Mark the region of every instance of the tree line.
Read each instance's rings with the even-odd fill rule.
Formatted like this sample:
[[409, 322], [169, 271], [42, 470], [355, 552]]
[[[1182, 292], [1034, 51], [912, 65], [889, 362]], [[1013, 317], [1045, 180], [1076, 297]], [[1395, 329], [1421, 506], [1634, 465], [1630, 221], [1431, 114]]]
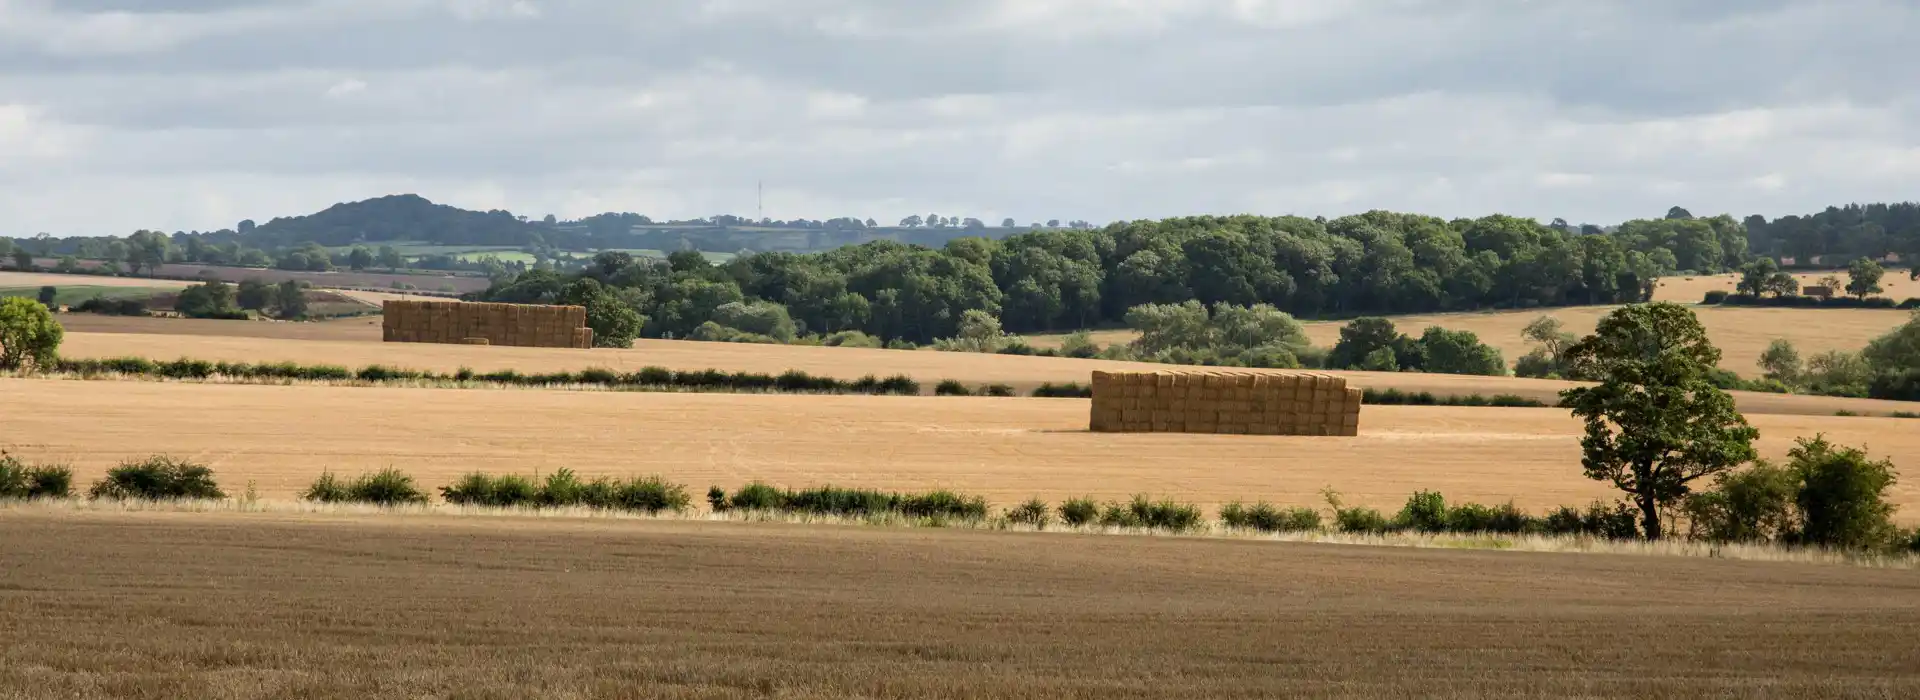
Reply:
[[768, 316], [786, 316], [800, 334], [857, 331], [880, 339], [924, 343], [955, 336], [967, 311], [981, 311], [999, 319], [1007, 331], [1025, 334], [1124, 322], [1129, 310], [1147, 304], [1267, 305], [1298, 317], [1316, 317], [1637, 302], [1647, 299], [1660, 275], [1683, 271], [1712, 275], [1748, 261], [1744, 230], [1730, 217], [1633, 221], [1614, 232], [1580, 233], [1504, 215], [1449, 221], [1420, 215], [1379, 211], [1331, 220], [1290, 217], [1194, 217], [1120, 223], [1101, 228], [1032, 230], [999, 240], [961, 236], [935, 248], [879, 241], [813, 254], [767, 253], [740, 256], [718, 267], [686, 250], [659, 262], [616, 252], [599, 253], [581, 270], [566, 273], [536, 269], [501, 280], [481, 297], [497, 302], [554, 303], [574, 281], [591, 279], [644, 318], [643, 337], [688, 337], [731, 304]]

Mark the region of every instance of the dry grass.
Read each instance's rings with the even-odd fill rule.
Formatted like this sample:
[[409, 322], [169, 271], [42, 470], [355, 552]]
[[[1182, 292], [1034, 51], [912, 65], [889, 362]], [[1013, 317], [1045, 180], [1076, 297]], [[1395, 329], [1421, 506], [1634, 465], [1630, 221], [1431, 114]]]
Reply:
[[[290, 362], [358, 367], [373, 364], [451, 373], [465, 366], [481, 373], [509, 369], [527, 373], [574, 371], [597, 367], [629, 372], [653, 365], [679, 370], [714, 369], [778, 374], [791, 369], [848, 380], [865, 375], [909, 375], [929, 390], [942, 379], [955, 379], [973, 385], [1004, 382], [1024, 394], [1043, 383], [1089, 382], [1093, 370], [1125, 371], [1164, 370], [1166, 365], [1057, 358], [820, 347], [758, 345], [680, 341], [638, 341], [632, 350], [524, 348], [369, 342], [312, 342], [370, 320], [358, 319], [320, 324], [215, 322], [210, 335], [155, 335], [74, 331], [68, 334], [61, 353], [75, 358], [137, 356], [158, 359], [189, 358], [231, 362]], [[1550, 403], [1558, 402], [1558, 393], [1574, 383], [1547, 380], [1406, 373], [1339, 372], [1353, 387], [1431, 392], [1437, 395], [1511, 394]], [[1741, 409], [1747, 412], [1830, 416], [1843, 409], [1861, 415], [1886, 415], [1915, 408], [1911, 403], [1736, 392]], [[227, 332], [254, 332], [260, 334], [313, 334], [308, 337], [228, 337]], [[170, 319], [130, 319], [156, 323], [179, 323]]]
[[[528, 473], [570, 468], [585, 476], [662, 474], [700, 490], [713, 483], [733, 488], [757, 478], [788, 486], [827, 484], [918, 491], [944, 487], [979, 494], [1004, 507], [1036, 495], [1054, 502], [1084, 494], [1107, 500], [1147, 493], [1209, 505], [1262, 498], [1289, 505], [1318, 505], [1322, 488], [1332, 486], [1356, 504], [1395, 509], [1416, 489], [1438, 489], [1454, 500], [1515, 504], [1533, 511], [1611, 496], [1608, 489], [1579, 475], [1578, 423], [1563, 410], [1376, 406], [1364, 409], [1359, 438], [1089, 434], [1088, 402], [1078, 400], [457, 390], [65, 381], [0, 379], [0, 423], [7, 427], [0, 444], [25, 459], [72, 463], [82, 484], [124, 458], [164, 452], [210, 463], [231, 491], [254, 479], [265, 497], [290, 498], [323, 472], [355, 473], [397, 466], [432, 488], [473, 470]], [[1797, 437], [1823, 432], [1838, 444], [1863, 445], [1907, 468], [1920, 450], [1920, 431], [1901, 419], [1755, 415], [1763, 455], [1781, 458]], [[1905, 479], [1891, 493], [1907, 521], [1920, 516], [1920, 479]]]
[[169, 514], [0, 514], [0, 621], [17, 644], [0, 645], [0, 698], [128, 698], [603, 697], [744, 698], [1542, 697], [1904, 697], [1920, 693], [1920, 669], [1910, 662], [1920, 586], [1910, 572], [1770, 563], [1321, 546], [1263, 542], [679, 522]]

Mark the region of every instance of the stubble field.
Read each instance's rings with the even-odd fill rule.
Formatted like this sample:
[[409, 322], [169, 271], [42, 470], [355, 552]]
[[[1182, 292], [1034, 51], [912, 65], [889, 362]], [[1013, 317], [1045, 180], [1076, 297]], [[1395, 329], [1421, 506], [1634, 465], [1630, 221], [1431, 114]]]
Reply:
[[[1756, 307], [1701, 307], [1693, 309], [1706, 329], [1710, 339], [1724, 353], [1720, 366], [1746, 377], [1759, 377], [1758, 359], [1772, 341], [1782, 338], [1793, 342], [1804, 357], [1831, 350], [1858, 351], [1871, 340], [1908, 321], [1911, 311], [1884, 309], [1803, 309]], [[1559, 319], [1568, 331], [1584, 335], [1592, 332], [1598, 321], [1616, 308], [1611, 305], [1544, 309], [1390, 316], [1401, 333], [1418, 336], [1428, 325], [1474, 332], [1483, 342], [1499, 349], [1510, 364], [1533, 348], [1521, 335], [1523, 328], [1542, 315]], [[1663, 279], [1654, 299], [1696, 305], [1709, 290], [1733, 291], [1737, 279], [1730, 275]], [[1910, 281], [1905, 270], [1893, 270], [1884, 279], [1885, 295], [1896, 300], [1920, 296], [1920, 282]], [[1346, 321], [1304, 322], [1309, 340], [1317, 346], [1333, 347]], [[1127, 328], [1091, 332], [1094, 341], [1103, 345], [1131, 343], [1138, 335]], [[1054, 334], [1031, 337], [1037, 347], [1058, 347], [1065, 335]], [[1824, 274], [1797, 274], [1803, 284], [1812, 284]]]
[[[734, 488], [756, 479], [792, 487], [827, 484], [907, 490], [946, 488], [983, 495], [1002, 507], [1036, 496], [1054, 502], [1081, 495], [1113, 500], [1144, 493], [1210, 505], [1240, 499], [1318, 506], [1322, 488], [1333, 487], [1352, 503], [1394, 510], [1416, 489], [1438, 489], [1451, 498], [1515, 505], [1537, 511], [1611, 496], [1609, 490], [1579, 473], [1578, 423], [1563, 410], [1374, 406], [1363, 410], [1361, 436], [1348, 438], [1088, 433], [1088, 401], [1061, 399], [692, 394], [275, 386], [0, 379], [0, 424], [7, 425], [6, 447], [26, 458], [71, 462], [84, 485], [122, 459], [163, 452], [211, 464], [227, 488], [238, 493], [251, 480], [265, 498], [292, 498], [325, 470], [348, 475], [394, 466], [433, 488], [474, 470], [531, 474], [570, 468], [585, 476], [661, 474], [701, 491], [711, 484]], [[1862, 445], [1907, 465], [1920, 451], [1920, 424], [1905, 419], [1754, 415], [1764, 456], [1782, 457], [1795, 438], [1823, 432], [1839, 444]], [[1920, 519], [1920, 480], [1908, 479], [1892, 489], [1904, 519]]]
[[15, 643], [0, 645], [0, 698], [746, 698], [1152, 698], [1167, 697], [1888, 698], [1920, 695], [1910, 631], [1920, 624], [1920, 580], [1905, 571], [1714, 560], [1369, 548], [1237, 541], [732, 524], [170, 514], [27, 514], [0, 512], [0, 625]]

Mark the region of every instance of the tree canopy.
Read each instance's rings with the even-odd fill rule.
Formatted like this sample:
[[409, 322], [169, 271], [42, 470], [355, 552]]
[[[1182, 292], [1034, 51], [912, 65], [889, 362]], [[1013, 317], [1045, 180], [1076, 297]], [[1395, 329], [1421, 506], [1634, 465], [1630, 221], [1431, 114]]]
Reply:
[[1752, 443], [1759, 435], [1735, 408], [1732, 397], [1708, 381], [1722, 354], [1707, 341], [1705, 331], [1692, 311], [1678, 304], [1662, 302], [1622, 307], [1601, 320], [1595, 332], [1566, 351], [1573, 375], [1598, 381], [1599, 385], [1566, 390], [1561, 397], [1584, 424], [1583, 465], [1589, 478], [1610, 483], [1628, 495], [1642, 513], [1642, 529], [1649, 540], [1663, 537], [1661, 511], [1688, 495], [1691, 482], [1727, 471], [1756, 458]]

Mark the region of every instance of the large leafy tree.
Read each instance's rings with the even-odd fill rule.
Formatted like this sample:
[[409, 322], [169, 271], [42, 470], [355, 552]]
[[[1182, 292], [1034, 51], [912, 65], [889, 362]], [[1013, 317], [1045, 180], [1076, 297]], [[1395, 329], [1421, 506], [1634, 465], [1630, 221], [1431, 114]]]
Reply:
[[18, 370], [24, 367], [44, 367], [53, 362], [65, 332], [47, 307], [32, 299], [21, 297], [0, 298], [0, 370]]
[[1625, 306], [1601, 320], [1595, 332], [1566, 351], [1574, 376], [1598, 381], [1599, 385], [1563, 391], [1564, 405], [1585, 422], [1582, 463], [1589, 478], [1612, 483], [1640, 509], [1645, 536], [1653, 541], [1663, 537], [1661, 511], [1689, 494], [1691, 482], [1727, 471], [1756, 458], [1752, 443], [1759, 435], [1736, 409], [1732, 397], [1708, 381], [1722, 354], [1707, 341], [1705, 331], [1691, 310], [1672, 302]]
[[1847, 293], [1862, 299], [1883, 291], [1880, 283], [1884, 275], [1884, 269], [1877, 262], [1863, 257], [1851, 262], [1849, 269], [1849, 282], [1846, 288]]

